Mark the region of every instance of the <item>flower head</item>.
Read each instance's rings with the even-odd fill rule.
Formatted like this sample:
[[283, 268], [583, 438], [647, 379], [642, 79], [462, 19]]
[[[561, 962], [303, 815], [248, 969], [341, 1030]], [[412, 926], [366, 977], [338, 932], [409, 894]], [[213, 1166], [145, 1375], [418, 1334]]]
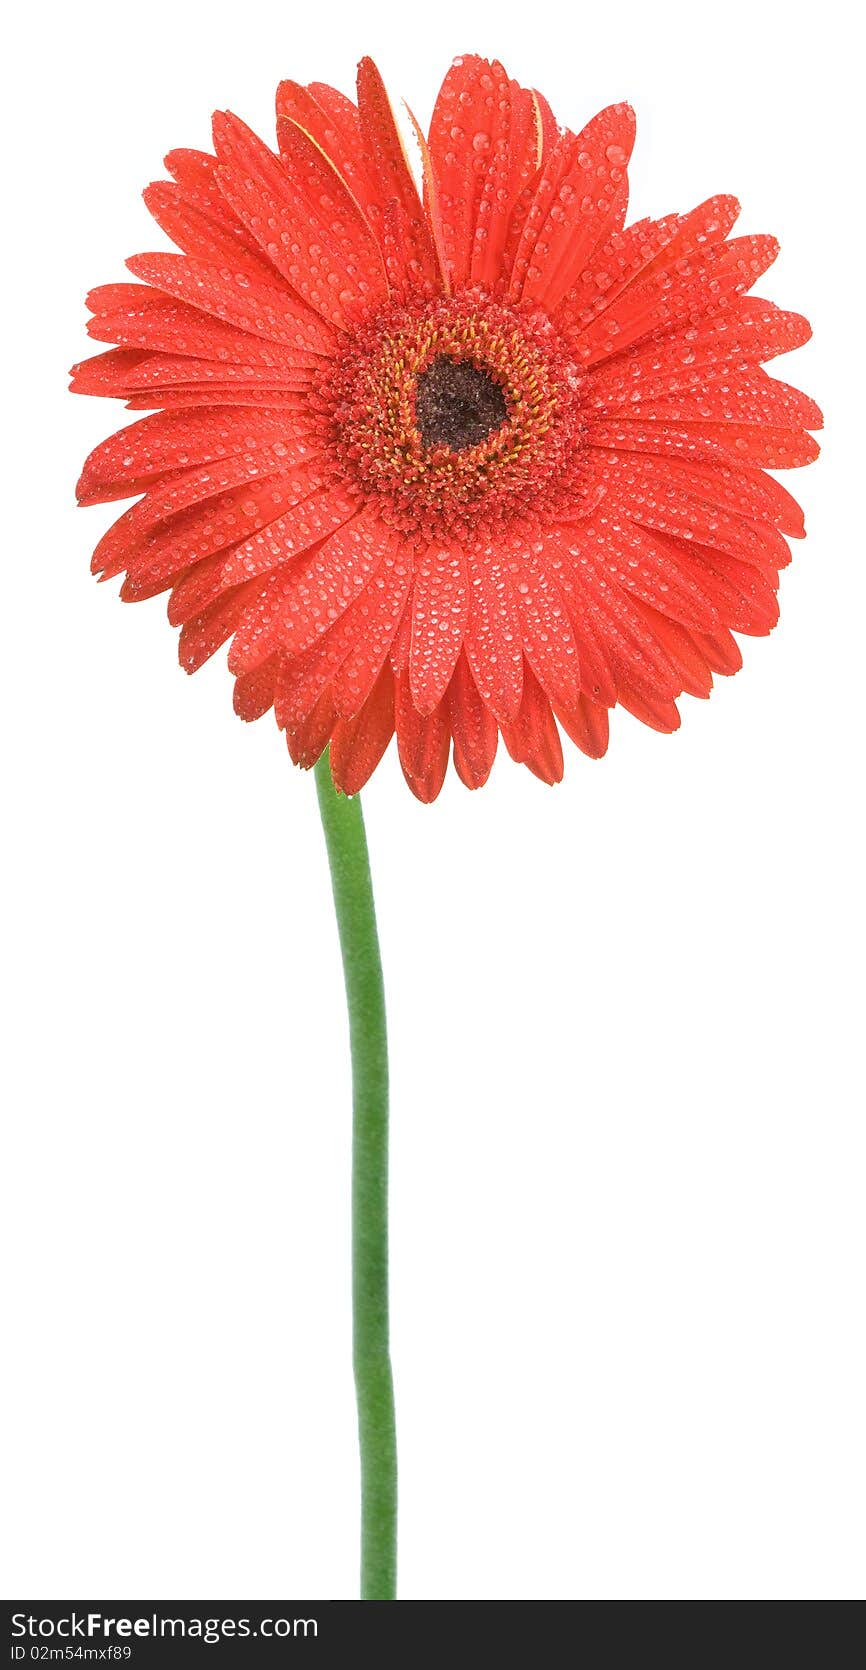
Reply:
[[729, 237], [739, 205], [715, 196], [690, 213], [625, 224], [634, 117], [627, 104], [609, 107], [576, 134], [558, 127], [543, 97], [512, 82], [499, 64], [467, 56], [446, 75], [421, 152], [423, 188], [417, 189], [381, 79], [369, 59], [359, 66], [357, 106], [326, 85], [280, 84], [275, 152], [230, 113], [214, 117], [214, 155], [179, 149], [165, 159], [171, 177], [144, 193], [150, 211], [182, 253], [142, 254], [127, 264], [138, 281], [92, 291], [90, 335], [115, 346], [76, 367], [72, 388], [152, 412], [95, 448], [78, 485], [82, 504], [138, 496], [97, 546], [92, 566], [103, 578], [125, 573], [121, 596], [134, 601], [167, 591], [184, 667], [192, 672], [228, 641], [237, 713], [251, 720], [273, 708], [295, 762], [310, 767], [329, 743], [334, 781], [351, 794], [366, 782], [395, 732], [406, 781], [423, 801], [438, 795], [450, 756], [468, 787], [485, 783], [499, 742], [547, 783], [562, 777], [561, 729], [589, 756], [606, 752], [609, 709], [618, 703], [658, 731], [676, 729], [680, 694], [709, 695], [714, 673], [733, 673], [742, 663], [733, 633], [765, 635], [777, 621], [777, 577], [804, 525], [797, 503], [767, 472], [810, 462], [821, 417], [813, 401], [763, 371], [762, 363], [808, 340], [806, 320], [747, 294], [778, 253], [772, 237]]

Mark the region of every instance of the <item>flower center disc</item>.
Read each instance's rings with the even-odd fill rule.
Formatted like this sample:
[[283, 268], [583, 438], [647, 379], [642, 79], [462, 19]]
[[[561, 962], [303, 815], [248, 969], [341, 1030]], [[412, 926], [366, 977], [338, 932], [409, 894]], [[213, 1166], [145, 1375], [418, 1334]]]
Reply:
[[439, 354], [417, 378], [415, 408], [416, 425], [425, 448], [443, 445], [457, 452], [482, 442], [507, 420], [508, 411], [503, 388], [488, 372], [468, 362], [456, 361]]
[[494, 525], [573, 504], [581, 496], [581, 418], [579, 390], [584, 376], [567, 343], [541, 309], [500, 302], [473, 288], [453, 296], [419, 297], [390, 306], [369, 320], [350, 338], [321, 399], [331, 418], [330, 443], [349, 487], [366, 500], [374, 498], [383, 521], [422, 540], [478, 540]]

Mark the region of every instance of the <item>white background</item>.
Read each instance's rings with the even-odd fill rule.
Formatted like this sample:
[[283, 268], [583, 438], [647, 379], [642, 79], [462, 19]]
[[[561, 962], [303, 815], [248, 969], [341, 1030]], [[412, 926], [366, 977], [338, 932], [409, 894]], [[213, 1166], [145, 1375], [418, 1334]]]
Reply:
[[229, 105], [269, 136], [277, 79], [328, 79], [347, 90], [365, 50], [426, 122], [440, 77], [458, 50], [498, 55], [573, 127], [609, 101], [628, 97], [639, 110], [633, 212], [661, 213], [731, 189], [744, 201], [742, 229], [777, 232], [784, 252], [760, 291], [811, 316], [816, 340], [777, 370], [815, 395], [829, 414], [822, 461], [787, 481], [805, 504], [810, 536], [782, 581], [783, 622], [770, 640], [744, 641], [745, 670], [702, 704], [684, 698], [682, 732], [662, 738], [618, 711], [608, 758], [593, 764], [569, 748], [565, 784], [549, 791], [503, 756], [480, 795], [451, 780], [434, 808], [414, 803], [390, 753], [365, 796], [386, 965], [393, 1055], [393, 1315], [401, 1458], [401, 1591], [404, 1597], [835, 1597], [862, 1594], [864, 1477], [862, 969], [862, 237], [850, 10], [838, 4], [531, 6], [237, 3], [95, 3], [13, 14], [5, 96], [3, 402], [11, 476], [4, 490], [6, 1003], [4, 1506], [3, 1587], [30, 1597], [341, 1597], [355, 1594], [357, 1489], [348, 1306], [349, 1087], [340, 969], [312, 780], [292, 769], [272, 720], [241, 726], [221, 656], [191, 682], [179, 672], [162, 600], [127, 609], [88, 575], [89, 552], [115, 510], [75, 511], [73, 487], [85, 451], [126, 417], [121, 407], [66, 396], [65, 367], [85, 353], [83, 293], [123, 274], [126, 254], [164, 245], [138, 197], [171, 145], [208, 145], [208, 112]]

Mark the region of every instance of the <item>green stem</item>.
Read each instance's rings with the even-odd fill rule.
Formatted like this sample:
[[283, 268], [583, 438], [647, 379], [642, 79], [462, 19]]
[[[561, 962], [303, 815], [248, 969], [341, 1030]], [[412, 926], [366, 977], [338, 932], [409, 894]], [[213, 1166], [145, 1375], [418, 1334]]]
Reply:
[[347, 798], [334, 788], [327, 750], [315, 767], [317, 793], [329, 860], [346, 987], [353, 1086], [352, 1216], [353, 1355], [361, 1467], [361, 1599], [395, 1599], [396, 1588], [397, 1461], [393, 1387], [389, 1348], [388, 1285], [388, 1065], [383, 979], [368, 854], [360, 797]]

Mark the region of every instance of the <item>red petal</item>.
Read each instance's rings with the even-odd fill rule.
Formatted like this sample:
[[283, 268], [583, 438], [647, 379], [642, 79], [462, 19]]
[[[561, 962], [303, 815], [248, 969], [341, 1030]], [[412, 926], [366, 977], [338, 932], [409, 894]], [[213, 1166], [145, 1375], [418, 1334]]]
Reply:
[[751, 288], [779, 253], [776, 239], [756, 235], [710, 246], [699, 256], [683, 258], [663, 267], [625, 289], [605, 311], [581, 333], [578, 343], [587, 362], [591, 365], [620, 352], [653, 333], [668, 333], [678, 327], [693, 324]]
[[328, 744], [335, 722], [330, 693], [326, 691], [311, 711], [300, 724], [286, 729], [286, 740], [290, 755], [294, 763], [306, 769], [312, 769], [318, 761]]
[[440, 792], [447, 768], [450, 746], [450, 735], [446, 702], [429, 715], [419, 714], [412, 701], [407, 672], [403, 672], [396, 680], [396, 725], [400, 762], [407, 782], [415, 795], [425, 803], [433, 802]]
[[738, 645], [728, 630], [721, 628], [710, 634], [695, 634], [695, 644], [713, 671], [730, 677], [742, 668], [742, 656]]
[[615, 105], [599, 113], [579, 135], [563, 134], [542, 172], [516, 255], [509, 293], [514, 298], [541, 301], [551, 312], [572, 286], [594, 251], [624, 219], [627, 197], [627, 177], [625, 172], [634, 141], [635, 115], [628, 105]]
[[669, 699], [677, 694], [678, 684], [674, 669], [635, 603], [610, 576], [604, 563], [581, 565], [569, 595], [570, 605], [578, 623], [592, 633], [604, 647], [604, 657], [613, 674], [618, 697], [625, 686], [637, 689], [649, 699]]
[[188, 257], [164, 252], [130, 258], [126, 265], [138, 278], [192, 306], [251, 333], [301, 351], [330, 355], [336, 339], [319, 318], [298, 300], [276, 286], [269, 287], [251, 282], [247, 276]]
[[237, 679], [234, 688], [234, 711], [241, 719], [250, 722], [262, 717], [273, 705], [278, 664], [278, 657], [274, 655], [254, 671]]
[[582, 695], [575, 707], [567, 711], [557, 708], [556, 716], [571, 739], [590, 758], [602, 758], [606, 752], [609, 740], [609, 722], [607, 708]]
[[639, 603], [639, 608], [644, 615], [651, 630], [679, 675], [683, 691], [695, 697], [704, 698], [709, 696], [713, 683], [711, 667], [698, 642], [697, 635], [688, 631], [676, 622], [652, 609]]
[[381, 541], [383, 556], [382, 561], [371, 582], [346, 614], [352, 617], [347, 623], [347, 636], [351, 633], [351, 645], [334, 677], [333, 692], [336, 709], [342, 716], [353, 717], [368, 696], [382, 664], [391, 648], [403, 617], [412, 573], [412, 553], [399, 536], [390, 535], [383, 527]]
[[[319, 479], [315, 467], [315, 456], [302, 442], [294, 450], [284, 447], [264, 449], [178, 473], [149, 491], [104, 538], [101, 547], [104, 555], [145, 556], [141, 543], [156, 532], [160, 524], [241, 487], [249, 488], [250, 506], [247, 515], [254, 513], [252, 500], [258, 504], [260, 482], [265, 485], [265, 495], [270, 494], [275, 484], [271, 478], [280, 476], [282, 490], [287, 496], [292, 488], [301, 493], [311, 491]], [[245, 531], [242, 522], [236, 532]]]
[[261, 530], [284, 514], [288, 506], [309, 495], [314, 483], [302, 467], [298, 472], [272, 476], [252, 485], [248, 483], [191, 507], [162, 526], [142, 531], [139, 507], [134, 505], [116, 522], [99, 543], [93, 556], [93, 568], [107, 577], [127, 567], [142, 577], [167, 579], [192, 564], [244, 541], [253, 530]]
[[220, 580], [222, 561], [221, 553], [197, 563], [192, 567], [181, 571], [180, 576], [175, 579], [168, 602], [167, 611], [169, 622], [176, 627], [184, 625], [211, 603], [224, 595]]
[[97, 340], [113, 342], [124, 347], [211, 361], [199, 374], [217, 379], [235, 373], [223, 367], [259, 367], [269, 372], [273, 381], [290, 380], [292, 372], [304, 371], [303, 382], [309, 382], [309, 367], [321, 368], [321, 356], [309, 350], [292, 348], [253, 336], [142, 284], [104, 286], [90, 293], [88, 301], [96, 316], [88, 322], [88, 334]]
[[340, 329], [350, 326], [352, 311], [385, 302], [389, 292], [379, 247], [362, 210], [337, 170], [308, 134], [291, 121], [281, 123], [282, 167], [252, 131], [228, 112], [214, 117], [214, 142], [221, 163], [220, 186], [230, 204], [262, 246], [270, 261], [312, 308]]
[[374, 688], [357, 717], [351, 720], [341, 719], [335, 725], [331, 742], [330, 759], [333, 781], [344, 794], [353, 795], [362, 789], [381, 759], [394, 733], [395, 723], [394, 680], [390, 667], [386, 665], [382, 670]]
[[367, 700], [392, 643], [403, 614], [411, 572], [411, 559], [404, 550], [401, 538], [382, 526], [375, 543], [381, 554], [359, 595], [313, 647], [296, 660], [287, 664], [281, 686], [281, 723], [295, 722], [329, 684], [336, 712], [342, 717], [353, 718]]
[[489, 65], [494, 105], [485, 128], [486, 146], [474, 141], [473, 190], [477, 197], [472, 218], [469, 279], [472, 283], [492, 288], [503, 275], [503, 258], [508, 239], [513, 204], [524, 183], [524, 160], [527, 141], [531, 143], [534, 167], [537, 154], [535, 122], [531, 134], [520, 130], [520, 105], [529, 95], [508, 79], [500, 63]]
[[[683, 475], [679, 481], [669, 466], [651, 458], [636, 458], [632, 455], [619, 455], [618, 461], [608, 474], [609, 489], [597, 519], [612, 526], [626, 518], [645, 527], [689, 541], [697, 541], [731, 554], [764, 564], [769, 549], [768, 542], [780, 537], [770, 528], [760, 528], [713, 501], [711, 490], [703, 488], [704, 497], [698, 498], [692, 491], [693, 484]], [[784, 555], [774, 552], [777, 567], [784, 563]], [[689, 466], [679, 465], [679, 470], [684, 473]]]
[[806, 465], [818, 457], [820, 448], [806, 431], [751, 424], [689, 422], [678, 426], [649, 420], [642, 423], [619, 419], [593, 423], [588, 436], [591, 445], [665, 456], [673, 456], [700, 461], [722, 460], [737, 464], [753, 464], [772, 469], [791, 468]]
[[243, 246], [247, 253], [260, 263], [261, 257], [257, 246], [229, 207], [219, 188], [217, 159], [211, 154], [188, 149], [177, 149], [168, 153], [164, 160], [167, 169], [181, 189], [184, 202], [217, 223]]
[[378, 205], [377, 195], [364, 152], [358, 110], [352, 102], [334, 89], [319, 84], [303, 87], [293, 81], [283, 81], [278, 88], [276, 97], [277, 137], [281, 150], [285, 123], [290, 122], [304, 130], [320, 148], [343, 179], [353, 197], [373, 222], [371, 213]]
[[797, 314], [783, 311], [756, 297], [742, 297], [730, 309], [677, 332], [671, 337], [639, 345], [592, 370], [583, 389], [588, 403], [601, 409], [604, 405], [621, 406], [645, 397], [644, 390], [650, 387], [656, 392], [674, 387], [674, 379], [699, 375], [706, 379], [707, 370], [722, 375], [728, 366], [764, 361], [800, 346], [809, 339], [811, 331], [807, 321]]
[[663, 386], [636, 389], [629, 406], [630, 413], [638, 418], [677, 424], [687, 424], [694, 420], [701, 422], [765, 423], [774, 427], [821, 429], [822, 414], [814, 402], [800, 391], [770, 376], [760, 368], [750, 367], [731, 375], [723, 368], [717, 376], [699, 371], [682, 380], [688, 385], [680, 391], [664, 392]]
[[703, 630], [712, 629], [718, 619], [716, 607], [686, 562], [678, 562], [674, 554], [627, 514], [619, 514], [606, 500], [600, 511], [585, 523], [575, 527], [569, 549], [576, 564], [580, 564], [588, 575], [593, 572], [600, 587], [604, 579], [683, 624]]
[[578, 276], [570, 292], [564, 297], [559, 309], [563, 327], [569, 335], [577, 335], [629, 285], [648, 268], [658, 252], [669, 244], [681, 220], [680, 216], [670, 215], [654, 221], [645, 218], [627, 227], [612, 231], [605, 244], [594, 252], [592, 260]]
[[286, 512], [237, 547], [226, 560], [223, 572], [224, 585], [228, 586], [282, 567], [294, 556], [321, 541], [357, 513], [357, 503], [338, 487], [329, 485], [297, 500]]
[[495, 757], [498, 740], [498, 727], [492, 714], [480, 696], [472, 676], [466, 656], [461, 654], [448, 692], [448, 711], [453, 740], [453, 756], [455, 768], [466, 787], [472, 789], [479, 788], [487, 781]]
[[436, 542], [421, 552], [416, 563], [412, 600], [412, 630], [410, 654], [410, 686], [414, 703], [420, 714], [429, 714], [438, 706], [447, 688], [461, 651], [469, 620], [469, 596], [464, 558], [460, 546]]
[[256, 364], [237, 365], [194, 358], [183, 358], [173, 353], [162, 355], [152, 353], [121, 360], [127, 350], [116, 350], [118, 358], [110, 362], [107, 354], [88, 362], [83, 362], [75, 368], [76, 382], [74, 391], [139, 401], [151, 408], [161, 406], [163, 392], [181, 389], [195, 397], [198, 404], [219, 402], [226, 391], [239, 393], [244, 399], [257, 393], [265, 393], [270, 399], [285, 394], [310, 394], [314, 373], [308, 366], [276, 371]]
[[167, 473], [268, 447], [276, 442], [290, 444], [294, 437], [287, 428], [284, 415], [213, 407], [195, 413], [161, 412], [139, 420], [109, 437], [94, 449], [86, 461], [77, 489], [78, 503], [87, 504], [135, 495]]
[[567, 705], [578, 702], [580, 693], [580, 671], [577, 648], [564, 599], [545, 565], [543, 550], [540, 561], [535, 558], [531, 540], [523, 538], [509, 541], [510, 548], [504, 566], [507, 573], [519, 629], [520, 641], [527, 660], [548, 696]]
[[725, 623], [730, 629], [756, 636], [767, 635], [779, 621], [779, 606], [775, 588], [778, 580], [772, 582], [750, 565], [716, 551], [701, 550], [698, 555], [713, 576], [728, 583], [740, 600], [738, 606], [729, 615]]
[[710, 245], [724, 242], [740, 214], [740, 203], [732, 195], [714, 195], [680, 218], [676, 232], [664, 249], [655, 257], [641, 275], [642, 279], [659, 268], [669, 269], [674, 261], [702, 250]]
[[525, 764], [542, 781], [551, 785], [563, 780], [563, 758], [560, 738], [550, 705], [530, 667], [525, 665], [523, 694], [519, 711], [513, 720], [501, 725], [503, 739], [510, 754], [519, 763]]
[[237, 676], [246, 673], [260, 665], [281, 647], [283, 608], [291, 583], [291, 575], [284, 567], [240, 589], [245, 597], [245, 606], [237, 622], [228, 662], [230, 671]]
[[626, 682], [623, 682], [620, 692], [620, 702], [632, 715], [651, 728], [663, 733], [672, 733], [680, 727], [681, 721], [680, 714], [674, 702], [648, 696], [638, 691]]
[[379, 200], [383, 208], [397, 204], [410, 252], [410, 276], [425, 278], [437, 289], [441, 288], [441, 276], [436, 251], [387, 93], [378, 70], [370, 57], [364, 57], [359, 64], [357, 85], [359, 114], [363, 140], [371, 169], [377, 183]]
[[273, 282], [273, 273], [265, 259], [249, 251], [243, 227], [237, 223], [228, 231], [223, 218], [219, 218], [189, 202], [187, 194], [179, 185], [166, 181], [157, 181], [147, 187], [143, 194], [145, 203], [153, 217], [180, 250], [210, 262], [224, 261], [236, 270], [248, 273], [255, 281]]
[[440, 203], [440, 192], [427, 140], [412, 112], [407, 105], [407, 113], [413, 128], [421, 159], [423, 179], [423, 199], [426, 216], [429, 224], [443, 289], [446, 294], [451, 294], [450, 274], [446, 252], [445, 235]]
[[179, 657], [182, 667], [189, 673], [196, 671], [225, 643], [237, 626], [249, 596], [249, 588], [242, 587], [218, 598], [183, 626], [179, 642]]
[[461, 285], [469, 280], [478, 211], [491, 158], [493, 173], [500, 172], [503, 162], [502, 142], [509, 129], [510, 91], [502, 66], [472, 55], [456, 60], [447, 73], [437, 97], [430, 126], [429, 151], [436, 184], [446, 270], [453, 285]]
[[481, 696], [499, 720], [514, 718], [520, 704], [523, 679], [522, 641], [515, 607], [503, 568], [491, 550], [470, 551], [466, 553], [470, 588], [471, 608], [466, 650], [472, 674]]
[[[285, 655], [298, 655], [309, 649], [339, 618], [364, 589], [381, 561], [379, 525], [374, 509], [363, 509], [289, 567], [287, 587], [281, 607], [279, 645]], [[316, 521], [321, 524], [315, 538], [321, 539], [326, 515], [337, 516], [340, 510], [325, 498], [316, 511]], [[288, 531], [285, 526], [278, 537], [282, 544]], [[299, 538], [296, 525], [290, 537]]]

